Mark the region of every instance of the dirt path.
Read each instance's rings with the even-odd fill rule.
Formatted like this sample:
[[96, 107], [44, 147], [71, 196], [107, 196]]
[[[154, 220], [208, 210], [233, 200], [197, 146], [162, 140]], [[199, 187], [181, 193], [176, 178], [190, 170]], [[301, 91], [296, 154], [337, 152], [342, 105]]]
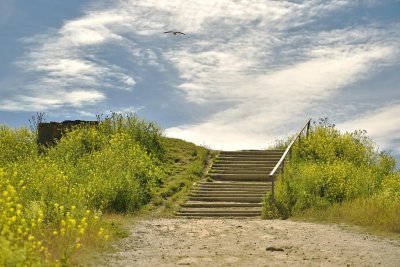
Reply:
[[131, 229], [130, 236], [120, 241], [116, 246], [119, 252], [106, 256], [106, 266], [179, 266], [183, 265], [198, 266], [330, 266], [400, 266], [400, 241], [386, 239], [366, 234], [361, 234], [332, 225], [325, 225], [290, 221], [250, 219], [156, 219], [141, 221]]

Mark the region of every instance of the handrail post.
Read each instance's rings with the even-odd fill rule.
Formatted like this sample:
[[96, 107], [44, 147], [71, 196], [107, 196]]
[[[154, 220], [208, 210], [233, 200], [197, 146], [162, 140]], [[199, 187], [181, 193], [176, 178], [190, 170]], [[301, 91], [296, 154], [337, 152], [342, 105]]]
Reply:
[[309, 132], [311, 121], [310, 119], [309, 122], [307, 124], [306, 133], [306, 137], [310, 136], [309, 135]]
[[272, 181], [272, 190], [271, 188], [272, 201], [276, 200], [275, 199], [275, 192], [274, 187], [275, 183], [274, 180], [274, 176], [272, 175], [270, 175], [270, 177]]

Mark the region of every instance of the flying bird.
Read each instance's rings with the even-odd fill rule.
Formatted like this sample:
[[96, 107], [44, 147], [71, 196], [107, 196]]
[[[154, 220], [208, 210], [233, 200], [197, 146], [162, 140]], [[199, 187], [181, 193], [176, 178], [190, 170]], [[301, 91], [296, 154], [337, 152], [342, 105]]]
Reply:
[[177, 31], [166, 31], [168, 32], [164, 32], [164, 34], [171, 33], [173, 33], [175, 35], [179, 34], [183, 35], [187, 35], [185, 33]]

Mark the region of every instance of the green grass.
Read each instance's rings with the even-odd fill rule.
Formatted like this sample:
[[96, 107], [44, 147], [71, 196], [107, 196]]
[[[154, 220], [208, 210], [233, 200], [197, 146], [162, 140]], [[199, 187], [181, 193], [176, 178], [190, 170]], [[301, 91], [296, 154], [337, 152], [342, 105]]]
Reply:
[[351, 225], [355, 225], [363, 227], [367, 231], [379, 234], [388, 235], [395, 237], [400, 238], [400, 216], [399, 211], [400, 207], [400, 203], [397, 201], [378, 200], [374, 197], [368, 198], [358, 198], [354, 200], [344, 202], [340, 204], [334, 204], [324, 209], [312, 208], [293, 214], [294, 219], [328, 223], [335, 223], [339, 224], [344, 223]]
[[398, 211], [400, 206], [400, 171], [395, 169], [396, 163], [395, 158], [385, 152], [379, 152], [375, 147], [371, 139], [367, 137], [365, 131], [357, 131], [350, 133], [342, 133], [324, 118], [318, 124], [314, 124], [310, 131], [310, 136], [294, 146], [291, 160], [286, 165], [284, 175], [278, 176], [276, 186], [276, 196], [274, 206], [266, 198], [264, 202], [264, 218], [293, 216], [300, 218], [337, 222], [345, 222], [383, 232], [400, 233], [400, 216]]
[[144, 208], [142, 214], [154, 216], [171, 216], [186, 199], [187, 194], [194, 184], [204, 177], [208, 169], [211, 158], [216, 154], [204, 147], [197, 146], [192, 143], [173, 138], [166, 138], [162, 138], [162, 143], [166, 151], [164, 160], [162, 166], [165, 176], [163, 179], [163, 184], [155, 191], [155, 195], [151, 202]]

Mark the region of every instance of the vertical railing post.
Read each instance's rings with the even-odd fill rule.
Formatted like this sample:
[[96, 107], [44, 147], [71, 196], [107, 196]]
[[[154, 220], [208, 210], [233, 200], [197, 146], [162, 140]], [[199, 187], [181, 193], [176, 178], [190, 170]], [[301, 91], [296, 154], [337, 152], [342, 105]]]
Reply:
[[274, 187], [275, 183], [274, 180], [274, 176], [272, 175], [270, 175], [270, 177], [272, 181], [272, 190], [271, 188], [272, 201], [276, 200], [275, 199], [275, 193], [274, 195], [275, 192]]
[[309, 132], [311, 122], [311, 120], [309, 120], [308, 124], [307, 122], [306, 136], [307, 138], [309, 134]]

